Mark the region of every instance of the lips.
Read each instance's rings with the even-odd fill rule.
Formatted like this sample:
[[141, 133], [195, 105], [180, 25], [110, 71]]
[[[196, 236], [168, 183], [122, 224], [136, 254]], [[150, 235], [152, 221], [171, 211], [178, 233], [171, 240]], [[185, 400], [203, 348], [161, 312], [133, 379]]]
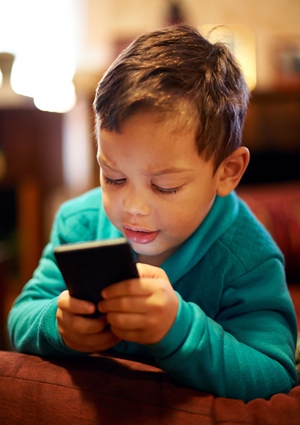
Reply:
[[124, 225], [124, 232], [126, 236], [132, 243], [147, 244], [155, 240], [159, 233], [159, 231], [148, 231], [126, 227]]

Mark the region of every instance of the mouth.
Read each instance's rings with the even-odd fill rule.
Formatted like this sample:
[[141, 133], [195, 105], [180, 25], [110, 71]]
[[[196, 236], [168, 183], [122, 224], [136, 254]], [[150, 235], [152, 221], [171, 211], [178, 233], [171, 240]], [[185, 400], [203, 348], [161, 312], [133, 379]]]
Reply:
[[159, 231], [150, 231], [136, 228], [132, 228], [127, 226], [123, 226], [124, 231], [125, 235], [132, 243], [145, 244], [151, 243], [151, 242], [155, 240], [159, 233]]

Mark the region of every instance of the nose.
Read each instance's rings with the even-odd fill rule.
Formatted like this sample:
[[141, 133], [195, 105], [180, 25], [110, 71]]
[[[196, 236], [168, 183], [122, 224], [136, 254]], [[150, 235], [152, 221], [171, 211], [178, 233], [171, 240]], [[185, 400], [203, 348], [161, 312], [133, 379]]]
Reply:
[[128, 213], [132, 215], [140, 215], [144, 216], [149, 215], [151, 209], [149, 200], [146, 195], [144, 190], [131, 187], [129, 187], [124, 195], [123, 202], [123, 209]]

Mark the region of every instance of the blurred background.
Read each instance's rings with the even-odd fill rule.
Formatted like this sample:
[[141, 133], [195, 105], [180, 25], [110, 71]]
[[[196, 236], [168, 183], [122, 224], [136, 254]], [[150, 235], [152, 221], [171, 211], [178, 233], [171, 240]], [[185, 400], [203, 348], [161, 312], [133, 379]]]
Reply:
[[98, 184], [98, 171], [95, 156], [92, 103], [96, 86], [106, 68], [126, 45], [141, 33], [178, 22], [190, 23], [208, 35], [213, 27], [219, 26], [210, 36], [212, 40], [220, 39], [228, 44], [242, 65], [252, 96], [244, 132], [244, 143], [249, 147], [252, 157], [251, 164], [242, 181], [241, 185], [259, 185], [300, 179], [300, 0], [183, 0], [179, 1], [159, 0], [0, 0], [0, 313], [5, 315], [11, 300], [30, 277], [38, 262], [42, 250], [48, 239], [53, 217], [61, 202]]

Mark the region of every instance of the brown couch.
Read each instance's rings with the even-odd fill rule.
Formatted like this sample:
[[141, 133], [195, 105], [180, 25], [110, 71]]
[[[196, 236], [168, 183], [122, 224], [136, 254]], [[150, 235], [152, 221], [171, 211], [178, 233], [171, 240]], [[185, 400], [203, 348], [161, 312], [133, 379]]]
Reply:
[[[213, 424], [300, 425], [300, 386], [294, 387], [288, 395], [280, 394], [275, 395], [269, 400], [257, 399], [245, 404], [243, 401], [217, 397], [185, 388], [175, 382], [162, 371], [154, 366], [128, 359], [105, 356], [77, 358], [45, 358], [3, 351], [0, 355], [0, 425], [30, 425], [40, 423], [44, 425], [84, 424], [129, 424], [163, 424], [198, 424], [207, 425]], [[300, 317], [300, 183], [261, 187], [240, 186], [239, 194], [245, 199], [258, 217], [269, 229], [286, 255], [286, 268], [289, 286], [299, 319]]]

